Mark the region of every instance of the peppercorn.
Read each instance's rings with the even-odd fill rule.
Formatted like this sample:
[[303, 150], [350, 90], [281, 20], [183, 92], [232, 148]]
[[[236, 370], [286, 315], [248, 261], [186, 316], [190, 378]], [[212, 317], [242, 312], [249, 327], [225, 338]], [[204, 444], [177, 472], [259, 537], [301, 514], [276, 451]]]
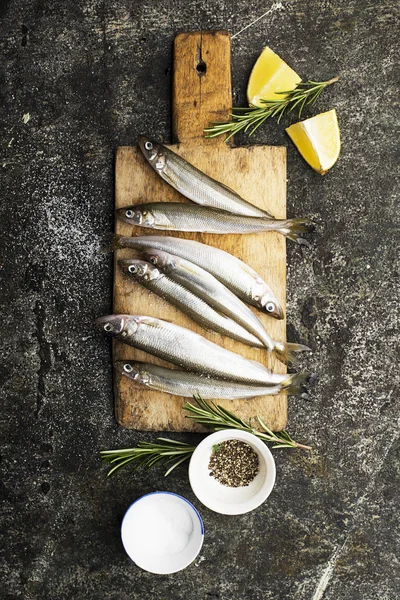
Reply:
[[232, 439], [223, 442], [213, 447], [213, 452], [211, 455], [208, 467], [212, 476], [223, 485], [230, 487], [240, 487], [249, 485], [255, 478], [259, 470], [259, 459], [258, 455], [250, 445], [239, 440]]

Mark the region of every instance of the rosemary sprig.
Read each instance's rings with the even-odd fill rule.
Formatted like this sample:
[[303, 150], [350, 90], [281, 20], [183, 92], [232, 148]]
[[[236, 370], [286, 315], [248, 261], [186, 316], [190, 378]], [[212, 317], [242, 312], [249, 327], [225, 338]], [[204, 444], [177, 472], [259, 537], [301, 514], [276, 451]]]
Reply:
[[216, 431], [224, 429], [239, 429], [251, 433], [265, 442], [273, 443], [273, 448], [281, 448], [285, 447], [311, 450], [311, 447], [299, 443], [293, 440], [288, 432], [285, 430], [275, 433], [271, 431], [258, 415], [256, 419], [262, 429], [262, 432], [252, 426], [251, 422], [246, 422], [239, 417], [211, 401], [207, 402], [199, 396], [194, 397], [196, 404], [187, 403], [182, 407], [189, 413], [188, 417], [203, 425]]
[[263, 123], [269, 118], [273, 116], [278, 117], [278, 123], [284, 114], [292, 111], [297, 108], [299, 118], [303, 110], [306, 105], [314, 105], [323, 90], [328, 86], [338, 81], [338, 76], [327, 81], [321, 82], [310, 81], [300, 81], [293, 90], [280, 92], [285, 97], [277, 100], [261, 100], [264, 106], [260, 108], [251, 106], [246, 108], [233, 108], [230, 114], [232, 118], [229, 122], [213, 122], [210, 127], [204, 128], [205, 138], [211, 138], [227, 134], [225, 142], [241, 130], [248, 131], [251, 136], [258, 128]]
[[[111, 465], [108, 476], [134, 462], [134, 470], [141, 468], [148, 469], [158, 463], [168, 467], [165, 476], [169, 475], [177, 466], [190, 458], [196, 447], [182, 442], [165, 438], [157, 438], [156, 442], [139, 442], [137, 447], [127, 449], [109, 450], [100, 452], [102, 460]], [[189, 413], [187, 417], [216, 431], [229, 428], [245, 430], [252, 433], [264, 441], [273, 443], [273, 448], [299, 448], [309, 450], [310, 447], [298, 443], [293, 440], [287, 431], [283, 431], [276, 433], [272, 432], [258, 416], [257, 420], [264, 432], [259, 431], [250, 424], [213, 402], [207, 402], [199, 396], [194, 396], [195, 405], [189, 402], [182, 407]]]
[[135, 462], [134, 471], [141, 467], [148, 469], [157, 463], [160, 463], [166, 466], [170, 465], [165, 474], [166, 476], [181, 463], [190, 458], [195, 448], [196, 447], [179, 441], [159, 437], [156, 442], [139, 442], [137, 447], [127, 449], [111, 450], [101, 451], [100, 455], [103, 461], [112, 465], [108, 473], [108, 477], [119, 469], [124, 467], [131, 463]]

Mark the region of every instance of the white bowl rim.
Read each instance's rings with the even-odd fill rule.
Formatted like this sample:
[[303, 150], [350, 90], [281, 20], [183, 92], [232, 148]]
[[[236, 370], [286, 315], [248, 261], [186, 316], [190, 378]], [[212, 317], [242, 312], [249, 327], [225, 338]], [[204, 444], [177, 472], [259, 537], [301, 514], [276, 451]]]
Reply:
[[[121, 523], [120, 531], [122, 544], [128, 556], [136, 566], [147, 571], [148, 572], [156, 574], [171, 574], [182, 570], [189, 566], [199, 554], [204, 541], [204, 524], [201, 515], [195, 506], [186, 498], [174, 492], [159, 490], [161, 491], [155, 491], [144, 494], [132, 502], [126, 510]], [[126, 548], [123, 539], [123, 534], [124, 522], [132, 507], [140, 501], [152, 495], [168, 495], [176, 497], [188, 504], [190, 508], [198, 518], [200, 529], [200, 538], [196, 554], [190, 556], [189, 558], [180, 568], [173, 571], [169, 571], [168, 573], [155, 570], [150, 570], [141, 566], [137, 560], [137, 558], [133, 559]]]
[[[221, 514], [232, 515], [244, 514], [253, 510], [262, 504], [268, 497], [272, 491], [276, 478], [276, 467], [274, 458], [270, 450], [263, 441], [253, 434], [239, 429], [223, 429], [208, 435], [196, 448], [191, 457], [188, 470], [190, 484], [195, 495], [202, 504], [213, 511]], [[213, 499], [205, 494], [203, 489], [197, 485], [196, 468], [197, 457], [205, 446], [210, 446], [230, 439], [237, 439], [248, 443], [258, 450], [263, 457], [268, 468], [268, 474], [261, 489], [263, 493], [259, 493], [255, 496], [240, 504], [226, 504], [222, 506], [220, 502], [213, 502]]]

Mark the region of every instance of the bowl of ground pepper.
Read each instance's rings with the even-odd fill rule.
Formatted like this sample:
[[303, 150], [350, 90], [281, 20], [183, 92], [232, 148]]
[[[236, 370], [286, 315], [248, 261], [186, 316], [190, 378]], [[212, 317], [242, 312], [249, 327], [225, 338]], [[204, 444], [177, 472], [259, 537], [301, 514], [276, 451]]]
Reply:
[[231, 515], [243, 514], [252, 511], [263, 503], [270, 494], [274, 486], [276, 472], [274, 458], [265, 443], [252, 434], [244, 431], [231, 429], [216, 432], [208, 436], [198, 445], [193, 454], [189, 466], [189, 479], [193, 491], [202, 504], [217, 513]]

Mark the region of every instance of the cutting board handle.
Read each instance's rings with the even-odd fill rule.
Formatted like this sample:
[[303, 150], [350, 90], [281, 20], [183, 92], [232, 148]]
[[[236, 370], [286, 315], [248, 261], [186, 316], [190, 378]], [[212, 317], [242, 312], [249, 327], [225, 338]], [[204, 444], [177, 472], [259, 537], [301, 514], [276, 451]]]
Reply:
[[204, 128], [212, 121], [224, 121], [228, 120], [232, 102], [230, 34], [226, 31], [200, 31], [200, 32], [178, 33], [174, 41], [174, 58], [172, 112], [174, 142], [195, 141], [199, 143], [216, 144], [224, 143], [223, 136], [205, 140], [203, 132]]

